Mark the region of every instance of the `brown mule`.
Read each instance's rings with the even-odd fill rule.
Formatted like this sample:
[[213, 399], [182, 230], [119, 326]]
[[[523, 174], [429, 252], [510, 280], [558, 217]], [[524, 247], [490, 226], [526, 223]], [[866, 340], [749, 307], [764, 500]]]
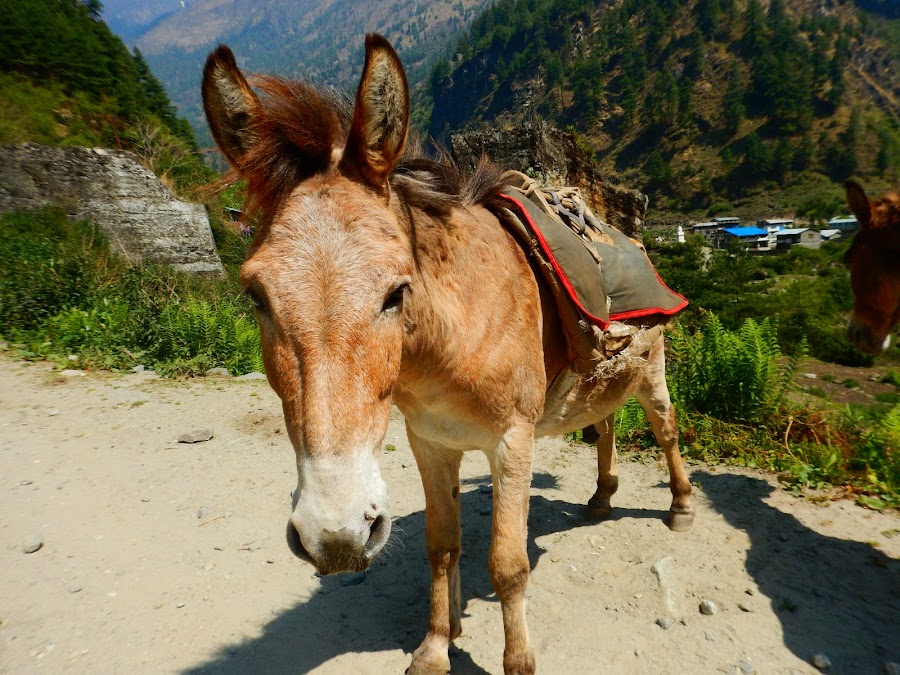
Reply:
[[373, 34], [366, 38], [366, 62], [352, 110], [338, 98], [301, 83], [263, 77], [248, 85], [227, 47], [220, 47], [208, 58], [203, 81], [204, 106], [214, 136], [238, 176], [248, 183], [248, 203], [260, 222], [240, 277], [258, 312], [267, 378], [282, 400], [286, 426], [296, 453], [298, 482], [287, 532], [290, 548], [324, 573], [366, 569], [387, 541], [391, 525], [378, 462], [392, 400], [405, 415], [409, 439], [424, 484], [427, 546], [432, 575], [428, 633], [413, 655], [410, 673], [447, 672], [449, 643], [460, 634], [460, 462], [463, 451], [482, 450], [489, 460], [494, 486], [490, 576], [502, 605], [505, 634], [504, 669], [507, 673], [534, 673], [535, 662], [526, 624], [524, 596], [530, 573], [526, 542], [534, 435], [564, 433], [597, 422], [599, 479], [590, 505], [598, 515], [607, 514], [618, 482], [612, 424], [614, 411], [632, 394], [641, 400], [668, 461], [673, 498], [669, 526], [678, 531], [691, 525], [690, 486], [678, 453], [676, 416], [666, 387], [663, 338], [647, 339], [601, 375], [578, 375], [569, 367], [564, 336], [552, 298], [536, 277], [524, 252], [488, 207], [497, 199], [499, 171], [484, 163], [467, 182], [451, 167], [406, 152], [409, 118], [408, 90], [402, 65], [386, 39]]
[[891, 193], [874, 202], [870, 201], [861, 185], [849, 179], [846, 184], [848, 202], [861, 227], [845, 257], [850, 269], [851, 283], [855, 299], [853, 315], [848, 325], [848, 337], [859, 350], [872, 354], [881, 352], [889, 346], [891, 332], [900, 322], [900, 193]]

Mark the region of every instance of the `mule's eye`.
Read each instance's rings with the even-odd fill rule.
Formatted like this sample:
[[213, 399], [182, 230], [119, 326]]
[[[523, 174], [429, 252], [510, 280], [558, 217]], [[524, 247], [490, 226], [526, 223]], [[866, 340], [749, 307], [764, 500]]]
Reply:
[[400, 309], [402, 306], [403, 299], [407, 288], [409, 287], [409, 283], [403, 283], [397, 287], [388, 295], [383, 304], [382, 311], [384, 313]]
[[260, 294], [253, 288], [250, 288], [245, 291], [245, 294], [256, 309], [260, 311], [266, 311], [266, 305], [264, 300]]

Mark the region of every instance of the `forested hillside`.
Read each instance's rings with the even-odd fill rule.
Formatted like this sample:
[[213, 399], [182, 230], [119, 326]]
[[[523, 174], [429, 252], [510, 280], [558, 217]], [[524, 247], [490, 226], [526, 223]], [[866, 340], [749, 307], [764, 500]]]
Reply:
[[785, 0], [672, 0], [595, 2], [591, 0], [500, 0], [474, 22], [452, 60], [439, 63], [431, 74], [431, 132], [437, 136], [473, 124], [516, 124], [528, 118], [542, 118], [576, 129], [586, 143], [596, 149], [601, 166], [651, 194], [655, 206], [674, 210], [739, 211], [742, 203], [822, 218], [841, 209], [840, 181], [851, 175], [863, 175], [875, 192], [897, 182], [900, 163], [900, 84], [897, 77], [900, 26], [895, 3], [873, 0], [853, 2]]
[[152, 72], [138, 48], [131, 52], [101, 19], [102, 6], [99, 0], [0, 0], [0, 11], [5, 19], [0, 24], [0, 144], [30, 141], [51, 145], [109, 146], [133, 150], [157, 175], [167, 175], [176, 183], [202, 170], [192, 129], [184, 119], [179, 118], [162, 85]]

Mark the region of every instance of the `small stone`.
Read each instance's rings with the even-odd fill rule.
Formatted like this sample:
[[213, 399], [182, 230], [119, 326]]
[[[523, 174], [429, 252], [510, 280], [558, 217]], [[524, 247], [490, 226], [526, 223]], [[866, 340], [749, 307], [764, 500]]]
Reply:
[[752, 607], [751, 607], [746, 603], [741, 602], [743, 603], [738, 603], [738, 608], [744, 612], [750, 613], [754, 611]]
[[274, 560], [270, 559], [267, 559], [266, 562], [268, 564], [274, 564]]
[[23, 480], [19, 482], [20, 487], [21, 486], [27, 486], [33, 484], [33, 481], [31, 480]]
[[48, 416], [58, 416], [60, 412], [58, 409], [52, 409], [48, 411]]
[[67, 359], [72, 362], [76, 362], [79, 360], [79, 356], [75, 354], [71, 354], [67, 356]]
[[190, 444], [208, 441], [213, 437], [214, 433], [212, 428], [202, 428], [204, 429], [195, 430], [181, 434], [178, 438], [178, 443], [186, 443]]
[[752, 588], [748, 588], [743, 592], [749, 596], [753, 596], [755, 593], [754, 589]]
[[823, 653], [818, 653], [813, 656], [811, 660], [812, 665], [821, 671], [826, 670], [830, 668], [832, 664], [829, 658]]
[[813, 373], [804, 373], [803, 376], [808, 379], [817, 379], [817, 374]]
[[235, 379], [244, 381], [261, 380], [266, 380], [267, 378], [265, 374], [258, 372], [254, 371], [237, 377]]
[[150, 498], [141, 498], [141, 502], [145, 503], [149, 503], [151, 501]]
[[739, 672], [743, 675], [754, 675], [755, 670], [751, 663], [745, 658], [740, 660], [738, 664]]
[[665, 617], [661, 617], [656, 619], [655, 623], [664, 630], [668, 630], [674, 626], [674, 622], [671, 618]]
[[82, 370], [67, 369], [60, 372], [58, 376], [67, 378], [74, 377], [82, 377], [87, 374]]
[[39, 550], [43, 547], [44, 543], [43, 537], [38, 534], [34, 535], [31, 535], [25, 538], [22, 544], [22, 549], [25, 554], [30, 554]]
[[184, 607], [186, 603], [182, 602], [178, 602], [177, 604], [176, 602], [176, 608], [180, 609]]
[[133, 373], [137, 374], [142, 373], [145, 371], [145, 366], [140, 364], [135, 366], [130, 369], [130, 372]]
[[341, 585], [345, 587], [353, 586], [361, 584], [365, 580], [366, 576], [366, 572], [364, 571], [362, 572], [348, 574], [344, 575], [341, 581]]
[[715, 633], [708, 631], [704, 633], [704, 635], [705, 639], [710, 642], [715, 642], [716, 638]]
[[207, 517], [213, 513], [212, 509], [204, 506], [199, 509], [196, 515], [198, 519], [203, 519]]
[[73, 594], [80, 593], [83, 589], [83, 587], [79, 584], [76, 583], [69, 586], [68, 591]]
[[231, 377], [231, 373], [225, 368], [219, 367], [211, 368], [204, 372], [205, 376], [214, 377]]
[[484, 484], [479, 486], [479, 492], [483, 494], [491, 494], [493, 491], [493, 485], [491, 484]]
[[712, 616], [718, 612], [718, 607], [714, 602], [710, 600], [704, 599], [699, 606], [700, 613], [708, 616]]
[[492, 511], [492, 509], [489, 505], [488, 507], [484, 507], [478, 512], [483, 516], [490, 515]]

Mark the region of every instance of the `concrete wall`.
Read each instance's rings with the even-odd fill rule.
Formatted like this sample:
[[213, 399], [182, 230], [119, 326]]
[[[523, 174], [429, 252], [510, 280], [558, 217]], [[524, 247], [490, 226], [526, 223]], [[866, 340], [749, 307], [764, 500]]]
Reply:
[[57, 204], [74, 217], [92, 219], [109, 239], [112, 248], [133, 264], [144, 262], [170, 265], [183, 271], [218, 274], [223, 272], [206, 213], [202, 205], [178, 201], [152, 172], [144, 168], [133, 154], [117, 150], [49, 147], [32, 144], [0, 147], [0, 212], [26, 210]]

